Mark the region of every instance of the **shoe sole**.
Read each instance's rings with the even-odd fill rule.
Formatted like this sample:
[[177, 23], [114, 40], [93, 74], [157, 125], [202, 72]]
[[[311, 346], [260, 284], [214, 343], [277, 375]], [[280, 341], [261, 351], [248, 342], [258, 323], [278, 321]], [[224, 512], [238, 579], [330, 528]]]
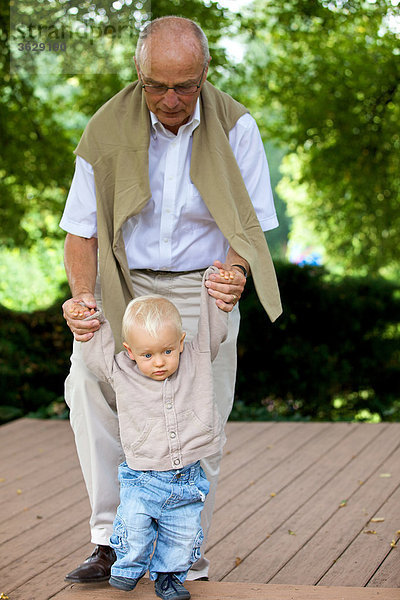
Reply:
[[102, 582], [107, 581], [110, 579], [110, 575], [106, 576], [88, 579], [70, 578], [66, 577], [65, 576], [64, 581], [71, 583], [83, 583], [81, 584], [88, 583], [98, 583]]
[[112, 576], [109, 580], [109, 584], [113, 587], [120, 590], [125, 591], [131, 591], [135, 589], [137, 584], [137, 582], [133, 585], [128, 584], [114, 579]]
[[[172, 596], [167, 599], [170, 600], [190, 600], [191, 596], [189, 592], [187, 596], [181, 596], [183, 595], [177, 596]], [[164, 597], [162, 594], [157, 592], [157, 590], [155, 590], [156, 595], [161, 598], [164, 599]]]

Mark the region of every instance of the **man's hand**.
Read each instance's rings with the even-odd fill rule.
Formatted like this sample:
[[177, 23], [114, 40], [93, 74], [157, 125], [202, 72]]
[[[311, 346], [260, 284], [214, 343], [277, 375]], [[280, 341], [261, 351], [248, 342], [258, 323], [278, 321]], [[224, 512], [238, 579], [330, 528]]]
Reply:
[[226, 312], [231, 312], [235, 305], [241, 297], [246, 283], [246, 279], [240, 270], [235, 268], [230, 265], [221, 263], [220, 261], [216, 261], [213, 263], [219, 270], [219, 274], [216, 273], [210, 274], [209, 278], [205, 283], [205, 285], [208, 289], [208, 293], [216, 299], [216, 305], [222, 310]]
[[96, 311], [96, 302], [93, 295], [89, 293], [85, 293], [68, 300], [63, 304], [63, 315], [76, 340], [84, 342], [90, 340], [93, 336], [94, 332], [100, 328], [100, 324], [98, 319], [88, 320], [83, 320], [88, 317]]

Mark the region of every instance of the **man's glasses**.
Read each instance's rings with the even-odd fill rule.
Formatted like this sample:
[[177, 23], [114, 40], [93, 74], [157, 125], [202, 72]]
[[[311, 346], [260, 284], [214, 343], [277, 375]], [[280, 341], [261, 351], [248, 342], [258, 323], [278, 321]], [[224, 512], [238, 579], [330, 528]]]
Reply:
[[[187, 84], [172, 86], [168, 86], [157, 84], [152, 85], [141, 82], [141, 86], [143, 90], [147, 93], [154, 95], [162, 95], [166, 94], [169, 89], [174, 90], [177, 95], [191, 95], [197, 92], [200, 87], [206, 67], [204, 67], [200, 78], [198, 84]], [[142, 73], [140, 73], [142, 80], [143, 78]]]

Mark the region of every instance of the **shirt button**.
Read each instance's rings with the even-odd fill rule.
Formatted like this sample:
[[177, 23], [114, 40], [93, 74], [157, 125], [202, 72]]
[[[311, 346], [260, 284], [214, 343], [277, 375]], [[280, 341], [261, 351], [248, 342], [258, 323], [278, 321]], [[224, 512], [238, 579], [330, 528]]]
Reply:
[[169, 241], [169, 239], [168, 238], [164, 238], [163, 242], [164, 240], [164, 243], [168, 243]]
[[180, 464], [180, 460], [179, 459], [175, 459], [174, 461], [174, 465], [179, 465]]
[[167, 409], [171, 409], [172, 408], [172, 404], [171, 403], [167, 403], [166, 406]]
[[176, 437], [176, 433], [175, 432], [171, 432], [170, 434], [170, 438], [172, 438], [172, 439]]

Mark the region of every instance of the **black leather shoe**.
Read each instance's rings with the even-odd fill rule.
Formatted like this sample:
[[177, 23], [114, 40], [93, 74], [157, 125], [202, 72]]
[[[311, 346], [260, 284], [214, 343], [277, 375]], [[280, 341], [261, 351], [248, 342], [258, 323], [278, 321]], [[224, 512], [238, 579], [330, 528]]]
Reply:
[[95, 583], [109, 580], [111, 573], [111, 567], [116, 559], [116, 555], [114, 551], [110, 546], [98, 545], [94, 550], [91, 556], [86, 559], [83, 563], [74, 570], [67, 574], [65, 578], [66, 581], [77, 583]]

